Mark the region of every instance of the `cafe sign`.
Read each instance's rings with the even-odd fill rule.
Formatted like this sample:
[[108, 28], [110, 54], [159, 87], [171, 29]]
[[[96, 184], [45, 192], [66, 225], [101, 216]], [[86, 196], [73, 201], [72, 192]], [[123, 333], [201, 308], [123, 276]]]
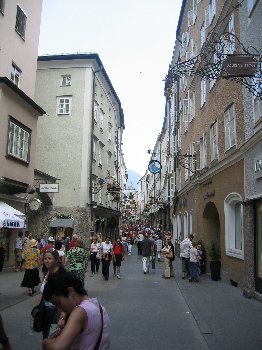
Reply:
[[40, 182], [39, 187], [39, 191], [42, 193], [58, 193], [59, 191], [59, 185], [58, 183], [52, 184], [41, 184]]
[[228, 57], [223, 61], [222, 68], [222, 77], [226, 78], [231, 77], [250, 77], [254, 76], [258, 68], [258, 61], [254, 56], [238, 55], [228, 55]]

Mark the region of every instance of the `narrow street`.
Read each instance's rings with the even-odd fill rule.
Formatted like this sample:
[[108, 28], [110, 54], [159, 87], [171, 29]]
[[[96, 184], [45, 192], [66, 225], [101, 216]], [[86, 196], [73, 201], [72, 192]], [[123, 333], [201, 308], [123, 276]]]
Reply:
[[[261, 327], [262, 315], [262, 304], [254, 300], [247, 299], [242, 296], [241, 290], [221, 282], [213, 282], [208, 275], [201, 276], [201, 283], [190, 283], [180, 278], [180, 259], [175, 260], [176, 279], [166, 280], [162, 279], [162, 263], [156, 262], [156, 270], [151, 270], [148, 275], [143, 275], [141, 257], [136, 256], [136, 250], [134, 246], [134, 255], [126, 257], [122, 269], [122, 279], [120, 280], [112, 277], [112, 265], [111, 269], [111, 275], [108, 281], [104, 281], [100, 273], [91, 278], [87, 273], [86, 280], [86, 286], [90, 296], [97, 296], [99, 300], [106, 308], [110, 316], [111, 326], [112, 350], [126, 350], [187, 349], [191, 350], [214, 349], [239, 349], [259, 349], [262, 341]], [[23, 274], [5, 270], [0, 276], [0, 307], [7, 331], [15, 350], [41, 350], [41, 335], [30, 331], [30, 312], [33, 306], [37, 302], [39, 294], [31, 298], [26, 295], [25, 289], [19, 287]]]

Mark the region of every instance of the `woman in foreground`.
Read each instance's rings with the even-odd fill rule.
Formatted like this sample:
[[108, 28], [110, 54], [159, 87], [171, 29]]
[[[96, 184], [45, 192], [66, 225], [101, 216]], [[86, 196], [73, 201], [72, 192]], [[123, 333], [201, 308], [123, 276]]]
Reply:
[[59, 349], [66, 350], [106, 350], [110, 349], [110, 339], [109, 318], [105, 309], [98, 302], [96, 298], [89, 298], [81, 282], [76, 276], [66, 271], [59, 274], [50, 274], [44, 290], [44, 299], [51, 302], [67, 314], [66, 324], [56, 338], [43, 340], [43, 350], [55, 350]]

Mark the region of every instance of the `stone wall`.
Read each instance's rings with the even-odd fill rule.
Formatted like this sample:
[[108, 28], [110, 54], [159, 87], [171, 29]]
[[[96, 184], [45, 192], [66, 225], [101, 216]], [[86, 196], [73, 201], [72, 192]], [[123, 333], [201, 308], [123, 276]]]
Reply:
[[28, 216], [28, 230], [33, 232], [34, 236], [37, 237], [43, 234], [45, 239], [53, 232], [49, 226], [51, 221], [55, 218], [57, 214], [70, 215], [74, 220], [74, 228], [73, 232], [78, 234], [78, 236], [86, 242], [90, 236], [90, 231], [93, 230], [93, 224], [91, 219], [91, 215], [90, 208], [84, 208], [80, 207], [68, 208], [48, 206], [48, 207], [43, 208], [39, 211], [35, 212], [33, 211], [29, 211]]

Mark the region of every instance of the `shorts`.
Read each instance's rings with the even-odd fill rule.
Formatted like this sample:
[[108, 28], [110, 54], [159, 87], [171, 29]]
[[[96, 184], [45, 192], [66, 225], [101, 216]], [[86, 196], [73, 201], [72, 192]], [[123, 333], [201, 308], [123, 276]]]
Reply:
[[122, 254], [117, 254], [114, 256], [113, 265], [116, 266], [121, 266], [122, 258]]

